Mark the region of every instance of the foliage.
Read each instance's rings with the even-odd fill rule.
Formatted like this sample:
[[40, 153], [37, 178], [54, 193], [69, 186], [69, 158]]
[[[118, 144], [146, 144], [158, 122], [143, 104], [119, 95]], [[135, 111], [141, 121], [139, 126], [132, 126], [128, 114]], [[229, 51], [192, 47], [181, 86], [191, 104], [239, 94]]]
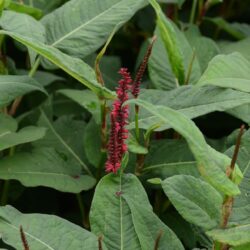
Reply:
[[53, 1], [37, 0], [1, 0], [0, 5], [0, 204], [0, 249], [49, 250], [132, 250], [181, 250], [185, 249], [246, 250], [250, 249], [250, 129], [250, 38], [249, 1], [191, 0], [57, 0]]

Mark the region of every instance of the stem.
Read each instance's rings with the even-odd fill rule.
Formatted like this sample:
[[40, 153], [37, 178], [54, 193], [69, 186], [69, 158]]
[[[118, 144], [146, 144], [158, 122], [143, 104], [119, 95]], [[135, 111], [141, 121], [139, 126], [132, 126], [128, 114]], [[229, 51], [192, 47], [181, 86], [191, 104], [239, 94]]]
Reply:
[[[144, 165], [145, 155], [143, 154], [137, 154], [136, 164], [135, 173], [138, 177], [139, 176], [143, 169]], [[149, 147], [151, 135], [155, 129], [156, 129], [161, 126], [159, 125], [161, 124], [156, 124], [150, 127], [144, 136], [144, 146], [148, 149]]]
[[190, 26], [192, 24], [194, 24], [195, 14], [197, 7], [198, 0], [197, 2], [197, 0], [193, 0], [191, 12], [189, 22]]
[[140, 138], [139, 123], [139, 106], [137, 105], [135, 105], [135, 133], [137, 142], [139, 143]]
[[29, 4], [32, 8], [34, 5], [33, 4], [33, 0], [29, 0]]
[[[94, 65], [95, 70], [96, 78], [102, 87], [103, 86], [105, 85], [104, 82], [102, 74], [100, 68], [100, 62], [108, 47], [120, 24], [121, 23], [118, 23], [113, 30], [107, 40], [105, 44], [101, 50], [98, 54], [95, 60], [95, 67]], [[106, 152], [107, 136], [107, 131], [106, 118], [107, 108], [106, 101], [103, 97], [99, 97], [101, 112], [101, 152]]]
[[76, 196], [80, 212], [82, 219], [82, 223], [84, 227], [84, 228], [88, 229], [89, 227], [89, 223], [87, 219], [87, 216], [85, 216], [85, 207], [84, 207], [82, 198], [80, 193], [76, 194]]
[[41, 58], [42, 57], [38, 56], [30, 71], [29, 72], [28, 76], [31, 77], [33, 77], [37, 70], [39, 66], [41, 59]]
[[154, 250], [158, 250], [159, 248], [159, 246], [160, 240], [163, 234], [163, 232], [164, 231], [160, 230], [155, 241], [154, 248]]
[[98, 237], [98, 250], [103, 250], [102, 244], [103, 236], [102, 235]]
[[[124, 250], [123, 241], [124, 240], [123, 237], [123, 220], [122, 216], [123, 212], [122, 199], [122, 195], [119, 196], [120, 202], [120, 232], [121, 236], [120, 241], [120, 250]], [[122, 177], [123, 171], [121, 168], [120, 175], [120, 188], [119, 192], [122, 192]]]
[[[242, 125], [239, 132], [237, 139], [235, 148], [231, 163], [230, 165], [231, 173], [233, 173], [235, 166], [239, 151], [242, 135], [243, 135], [245, 127], [246, 126]], [[230, 179], [232, 179], [232, 177], [230, 174]]]
[[20, 226], [19, 231], [20, 229], [20, 234], [22, 242], [24, 249], [25, 250], [30, 250], [28, 242], [26, 238], [26, 236], [23, 230], [22, 226]]
[[4, 183], [2, 193], [1, 202], [1, 206], [3, 206], [7, 204], [8, 200], [8, 194], [10, 185], [10, 181], [9, 180], [5, 180]]
[[[5, 180], [4, 183], [2, 193], [1, 200], [0, 204], [1, 202], [1, 206], [3, 206], [7, 204], [8, 200], [8, 195], [10, 184], [10, 180]], [[15, 147], [11, 147], [9, 151], [9, 155], [10, 157], [14, 155], [15, 149]]]
[[188, 85], [191, 75], [194, 61], [195, 57], [195, 50], [193, 50], [193, 51], [190, 62], [188, 68], [187, 76], [184, 83], [186, 85]]
[[[222, 218], [220, 226], [224, 230], [227, 226], [232, 210], [233, 206], [234, 198], [233, 196], [226, 196], [223, 203], [222, 210]], [[227, 171], [228, 178], [233, 181], [233, 174], [235, 167], [236, 161], [238, 156], [241, 140], [242, 136], [244, 132], [245, 127], [243, 124], [241, 127], [237, 138], [235, 147], [233, 155], [229, 169]], [[229, 249], [229, 248], [228, 244], [220, 243], [220, 248], [221, 250], [225, 250]]]
[[[22, 100], [22, 96], [21, 96], [17, 98], [16, 98], [12, 104], [11, 109], [10, 107], [9, 115], [14, 116], [16, 113], [17, 109], [19, 106]], [[31, 77], [33, 77], [37, 70], [39, 66], [41, 58], [42, 57], [38, 56], [34, 64], [29, 72], [28, 76]]]
[[107, 136], [107, 126], [106, 119], [107, 109], [106, 100], [102, 98], [98, 99], [100, 100], [101, 108], [101, 152], [106, 152]]

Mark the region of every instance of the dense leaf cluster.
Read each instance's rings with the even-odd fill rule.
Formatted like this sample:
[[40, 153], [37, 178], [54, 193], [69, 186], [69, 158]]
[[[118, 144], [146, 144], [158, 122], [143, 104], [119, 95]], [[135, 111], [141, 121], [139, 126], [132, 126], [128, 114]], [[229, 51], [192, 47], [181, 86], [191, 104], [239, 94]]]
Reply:
[[[180, 250], [188, 249], [250, 250], [250, 103], [250, 38], [249, 1], [219, 0], [79, 0], [1, 0], [0, 5], [0, 225], [0, 248], [26, 250]], [[132, 82], [126, 68], [120, 71], [128, 77], [121, 81], [117, 73], [122, 66], [128, 68], [136, 80]], [[130, 86], [122, 90], [125, 79]], [[114, 173], [105, 173], [105, 164], [109, 171], [115, 169]], [[132, 88], [132, 94], [126, 94]]]

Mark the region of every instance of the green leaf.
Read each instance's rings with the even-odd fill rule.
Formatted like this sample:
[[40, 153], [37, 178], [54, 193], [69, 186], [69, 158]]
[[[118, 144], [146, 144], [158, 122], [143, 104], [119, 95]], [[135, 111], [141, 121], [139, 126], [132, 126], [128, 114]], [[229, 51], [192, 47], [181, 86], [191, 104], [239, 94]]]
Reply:
[[39, 91], [44, 93], [47, 94], [47, 93], [40, 84], [33, 79], [27, 76], [23, 76], [1, 75], [0, 78], [0, 107], [3, 107], [7, 105], [18, 97], [26, 94], [33, 91]]
[[[0, 134], [0, 151], [4, 150], [5, 149], [10, 148], [14, 146], [26, 143], [35, 141], [44, 137], [46, 132], [46, 130], [45, 128], [30, 126], [20, 129], [18, 132], [15, 133], [10, 131], [4, 131], [6, 132]], [[1, 122], [1, 118], [0, 120]]]
[[145, 160], [145, 165], [143, 169], [143, 173], [146, 177], [145, 178], [159, 177], [162, 179], [176, 175], [182, 174], [187, 175], [191, 175], [196, 177], [200, 177], [199, 171], [197, 169], [197, 164], [187, 144], [184, 140], [167, 140], [166, 139], [162, 140], [152, 141], [150, 144], [150, 150]]
[[93, 115], [97, 123], [100, 123], [100, 104], [98, 99], [94, 93], [88, 90], [80, 90], [66, 89], [62, 89], [56, 92], [59, 93], [69, 98], [74, 101], [87, 110]]
[[226, 32], [235, 38], [240, 40], [245, 38], [246, 36], [243, 32], [236, 27], [235, 27], [231, 24], [223, 19], [224, 18], [218, 17], [214, 17], [216, 18], [206, 18], [204, 19], [210, 22], [211, 22], [217, 26], [222, 30]]
[[[178, 84], [182, 85], [185, 83], [188, 73], [191, 61], [192, 61], [193, 53], [192, 49], [186, 39], [184, 35], [170, 20], [166, 18], [161, 9], [158, 3], [154, 0], [150, 0], [151, 5], [152, 5], [156, 12], [157, 18], [157, 26], [159, 30], [160, 35], [158, 43], [162, 42], [163, 46], [160, 45], [153, 49], [153, 54], [155, 49], [161, 49], [160, 53], [163, 55], [167, 52], [168, 58], [170, 65], [170, 67], [175, 77], [175, 81], [178, 86]], [[199, 78], [200, 74], [200, 70], [196, 57], [192, 65], [191, 74], [191, 82], [195, 82]], [[159, 60], [155, 59], [156, 63], [163, 64], [163, 56], [158, 59]], [[163, 47], [165, 47], [165, 53], [164, 51]], [[167, 62], [165, 58], [165, 64]], [[164, 69], [167, 67], [165, 65]], [[159, 40], [162, 39], [162, 41]]]
[[55, 9], [56, 8], [60, 6], [64, 1], [65, 0], [55, 0], [51, 1], [39, 0], [32, 1], [32, 5], [30, 0], [23, 0], [23, 1], [26, 5], [30, 4], [29, 5], [34, 7], [37, 8], [41, 9], [43, 13], [49, 13]]
[[159, 219], [153, 212], [145, 191], [137, 178], [131, 174], [125, 174], [121, 177], [113, 174], [109, 174], [101, 179], [97, 186], [91, 208], [90, 217], [92, 231], [97, 235], [103, 234], [105, 243], [109, 250], [118, 249], [128, 250], [132, 249], [137, 250], [144, 250], [153, 249], [157, 237], [162, 230], [162, 233], [159, 243], [159, 250], [175, 250], [184, 249], [179, 240], [169, 228], [163, 223]]
[[158, 0], [158, 2], [163, 3], [169, 3], [167, 4], [171, 3], [174, 4], [178, 4], [179, 7], [181, 7], [185, 1], [186, 0]]
[[[180, 112], [191, 119], [216, 111], [225, 111], [244, 104], [248, 104], [250, 100], [250, 94], [230, 89], [223, 88], [212, 86], [193, 87], [191, 86], [182, 86], [178, 88], [171, 91], [153, 90], [154, 89], [147, 90], [143, 90], [140, 95], [139, 98], [146, 101], [156, 105], [160, 105], [167, 106], [176, 110]], [[148, 129], [155, 124], [160, 124], [156, 131], [161, 131], [171, 127], [169, 123], [167, 124], [162, 122], [158, 117], [147, 111], [141, 110], [139, 114], [139, 127], [144, 129]], [[127, 127], [134, 128], [134, 121]]]
[[215, 227], [220, 223], [221, 215], [221, 208], [223, 201], [222, 197], [212, 186], [205, 182], [199, 179], [186, 175], [178, 175], [165, 179], [162, 183], [162, 187], [164, 191], [177, 210], [185, 219], [191, 223], [199, 226], [205, 229], [211, 229]]
[[[19, 13], [12, 11], [4, 11], [0, 19], [0, 25], [4, 30], [12, 32], [35, 39], [43, 43], [45, 42], [45, 29], [43, 25], [41, 23], [30, 16], [25, 14]], [[31, 62], [32, 66], [34, 62], [36, 57], [36, 53], [28, 47]]]
[[[194, 156], [197, 161], [197, 165], [200, 173], [210, 184], [220, 191], [228, 195], [236, 195], [240, 193], [238, 186], [233, 183], [225, 174], [227, 166], [229, 166], [231, 161], [227, 156], [220, 153], [211, 148], [206, 142], [202, 134], [192, 121], [185, 116], [179, 112], [167, 107], [161, 106], [155, 106], [147, 102], [137, 99], [135, 99], [128, 102], [129, 103], [133, 103], [143, 107], [154, 115], [160, 118], [163, 122], [168, 123], [172, 127], [185, 138]], [[238, 178], [242, 178], [242, 173], [238, 170], [237, 172]]]
[[8, 115], [3, 113], [0, 113], [0, 134], [3, 135], [1, 134], [6, 134], [11, 133], [16, 131], [18, 127], [17, 121], [15, 119]]
[[102, 159], [101, 146], [101, 131], [100, 126], [96, 123], [94, 119], [91, 119], [87, 125], [85, 129], [83, 138], [84, 146], [84, 151], [86, 155], [89, 162], [96, 167], [100, 167], [101, 157]]
[[29, 6], [22, 3], [16, 3], [12, 1], [8, 6], [7, 9], [20, 13], [24, 13], [34, 17], [34, 18], [39, 19], [43, 16], [43, 12], [40, 9]]
[[[191, 48], [193, 48], [194, 52], [197, 57], [201, 70], [201, 72], [204, 72], [212, 58], [219, 54], [220, 51], [218, 45], [211, 39], [207, 37], [201, 35], [199, 31], [196, 30], [199, 29], [195, 26], [191, 26], [185, 33], [187, 39], [190, 44]], [[203, 48], [205, 47], [206, 49]]]
[[246, 37], [249, 36], [250, 36], [250, 25], [247, 23], [243, 23], [233, 22], [235, 23], [231, 23], [232, 28], [236, 29], [237, 30], [244, 34]]
[[[94, 250], [98, 249], [98, 240], [96, 236], [90, 232], [72, 223], [53, 215], [33, 214], [23, 214], [11, 206], [0, 207], [0, 228], [3, 241], [17, 249], [23, 249], [23, 247], [20, 236], [20, 225], [22, 226], [30, 248], [32, 250], [67, 250], [71, 249], [84, 250]], [[104, 243], [103, 244], [103, 250], [107, 250]]]
[[114, 93], [97, 83], [93, 69], [81, 60], [80, 59], [71, 57], [61, 52], [57, 49], [51, 46], [46, 45], [32, 38], [23, 36], [19, 34], [2, 30], [1, 29], [0, 34], [6, 34], [10, 36], [16, 40], [29, 47], [36, 51], [39, 54], [43, 56], [62, 69], [74, 78], [81, 82], [98, 95], [103, 96], [109, 98], [114, 98]]
[[228, 55], [219, 55], [214, 58], [209, 64], [207, 70], [205, 71], [197, 84], [198, 86], [205, 85], [214, 85], [226, 88], [231, 88], [246, 92], [250, 92], [250, 62], [243, 57], [240, 53], [236, 52]]
[[138, 142], [132, 134], [130, 134], [128, 140], [128, 150], [133, 153], [138, 154], [147, 154], [148, 152], [147, 148], [139, 144]]
[[51, 122], [49, 118], [45, 112], [40, 108], [41, 115], [38, 122], [39, 125], [48, 128], [47, 133], [43, 140], [38, 141], [33, 144], [37, 147], [49, 147], [53, 146], [59, 152], [72, 160], [74, 164], [80, 165], [84, 171], [86, 171], [89, 175], [93, 175], [92, 174], [88, 167], [85, 163], [81, 157], [83, 151], [82, 140], [79, 140], [79, 138], [83, 137], [83, 131], [85, 123], [84, 125], [81, 121], [79, 125], [78, 122], [68, 118], [69, 117], [62, 117], [55, 122]]
[[95, 179], [92, 177], [81, 173], [81, 167], [78, 165], [73, 163], [65, 158], [53, 148], [48, 147], [46, 148], [39, 148], [31, 152], [23, 152], [17, 153], [13, 156], [1, 159], [0, 178], [6, 180], [10, 180], [12, 179], [20, 181], [24, 186], [31, 187], [43, 186], [53, 188], [62, 192], [79, 193], [83, 190], [88, 190], [92, 188], [95, 184]]
[[250, 236], [249, 238], [250, 232], [250, 224], [246, 224], [248, 225], [242, 225], [227, 229], [216, 229], [206, 232], [208, 236], [212, 237], [216, 241], [229, 244], [231, 246], [239, 246], [250, 242]]
[[221, 46], [221, 50], [223, 54], [230, 54], [234, 52], [238, 52], [249, 61], [250, 61], [250, 45], [249, 47], [250, 41], [250, 37], [247, 38], [242, 40], [241, 41], [228, 43], [225, 45]]
[[46, 34], [48, 44], [59, 49], [68, 54], [82, 58], [92, 53], [102, 45], [107, 39], [111, 32], [118, 23], [120, 27], [134, 15], [136, 11], [145, 6], [147, 1], [143, 0], [103, 0], [101, 4], [99, 0], [85, 0], [84, 2], [81, 0], [72, 0], [62, 6], [53, 12], [44, 17], [42, 21], [46, 28]]
[[7, 10], [2, 13], [2, 15], [0, 19], [0, 25], [4, 30], [13, 32], [18, 34], [36, 39], [40, 41], [41, 42], [45, 42], [45, 29], [43, 25], [38, 21], [28, 15]]

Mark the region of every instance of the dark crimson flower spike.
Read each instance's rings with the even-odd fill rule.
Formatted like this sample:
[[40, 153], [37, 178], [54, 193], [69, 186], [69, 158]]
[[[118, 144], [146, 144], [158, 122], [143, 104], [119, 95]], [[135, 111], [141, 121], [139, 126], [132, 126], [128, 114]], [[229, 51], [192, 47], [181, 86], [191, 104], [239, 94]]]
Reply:
[[130, 74], [126, 68], [121, 68], [119, 72], [122, 78], [119, 82], [119, 86], [116, 88], [117, 100], [115, 100], [113, 104], [112, 109], [110, 116], [111, 123], [110, 136], [108, 146], [108, 158], [105, 167], [107, 172], [112, 172], [116, 173], [121, 166], [122, 157], [127, 150], [127, 146], [125, 142], [128, 136], [128, 130], [125, 129], [125, 127], [128, 123], [127, 121], [129, 112], [128, 105], [123, 105], [128, 99], [128, 92], [131, 87], [130, 85], [132, 81]]
[[142, 62], [141, 63], [137, 72], [136, 75], [135, 79], [132, 86], [132, 91], [131, 91], [134, 97], [137, 98], [140, 92], [140, 85], [148, 63], [149, 58], [151, 54], [154, 43], [156, 39], [156, 36], [154, 36], [151, 41], [151, 42], [148, 47], [145, 55]]

